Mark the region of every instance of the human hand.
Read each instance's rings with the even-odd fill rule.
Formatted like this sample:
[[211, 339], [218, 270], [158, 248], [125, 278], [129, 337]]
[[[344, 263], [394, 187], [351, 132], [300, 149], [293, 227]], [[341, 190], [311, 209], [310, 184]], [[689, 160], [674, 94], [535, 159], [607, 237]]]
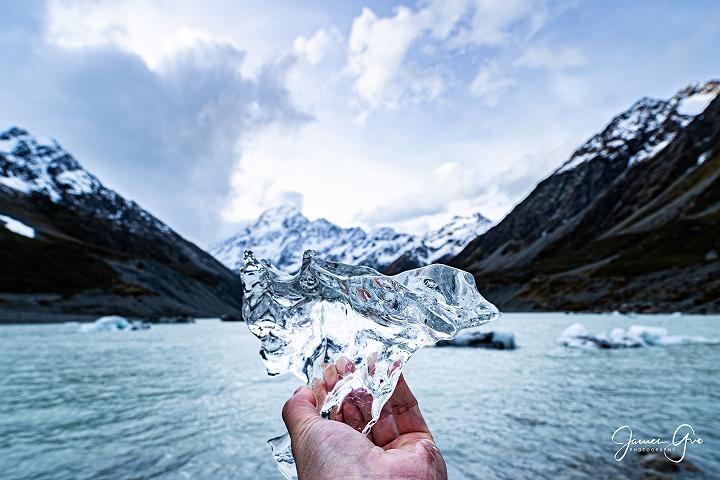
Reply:
[[360, 433], [370, 418], [367, 392], [354, 392], [347, 396], [332, 420], [322, 419], [318, 413], [316, 395], [331, 390], [337, 380], [337, 373], [328, 374], [327, 370], [321, 391], [316, 393], [305, 387], [300, 388], [284, 405], [283, 418], [290, 434], [299, 480], [351, 479], [399, 479], [436, 480], [447, 479], [446, 465], [421, 414], [418, 404], [401, 374], [395, 391], [383, 408], [379, 419], [367, 436]]

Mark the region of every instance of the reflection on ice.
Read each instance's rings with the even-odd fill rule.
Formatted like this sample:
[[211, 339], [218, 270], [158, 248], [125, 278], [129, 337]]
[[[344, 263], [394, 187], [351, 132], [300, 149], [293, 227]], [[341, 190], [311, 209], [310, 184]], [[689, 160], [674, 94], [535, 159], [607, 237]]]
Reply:
[[716, 340], [698, 336], [691, 336], [669, 335], [665, 328], [634, 325], [627, 329], [616, 328], [606, 335], [591, 335], [581, 323], [575, 323], [564, 330], [558, 339], [558, 343], [567, 347], [584, 348], [601, 348], [605, 349], [626, 348], [649, 346], [662, 346], [684, 344], [713, 344], [720, 343], [720, 340]]
[[[473, 277], [466, 272], [442, 265], [432, 265], [392, 276], [385, 276], [368, 267], [347, 265], [321, 260], [311, 251], [306, 251], [300, 272], [293, 276], [288, 276], [247, 252], [242, 276], [244, 288], [243, 316], [249, 328], [262, 342], [261, 354], [270, 375], [293, 373], [317, 392], [321, 391], [324, 369], [333, 364], [338, 379], [325, 398], [319, 398], [321, 416], [332, 418], [337, 408], [348, 394], [367, 399], [370, 418], [363, 431], [367, 433], [378, 418], [383, 405], [392, 393], [404, 365], [415, 350], [438, 341], [452, 339], [461, 329], [479, 326], [499, 316], [497, 308], [485, 300], [476, 289]], [[296, 474], [287, 435], [270, 441], [274, 456], [281, 471], [289, 478]]]

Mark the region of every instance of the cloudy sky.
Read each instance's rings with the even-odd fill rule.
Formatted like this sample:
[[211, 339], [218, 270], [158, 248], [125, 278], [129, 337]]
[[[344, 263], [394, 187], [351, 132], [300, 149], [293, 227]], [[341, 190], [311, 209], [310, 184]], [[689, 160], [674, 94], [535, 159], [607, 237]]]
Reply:
[[667, 97], [689, 82], [720, 77], [720, 4], [716, 1], [558, 1], [540, 0], [304, 1], [43, 1], [4, 1], [0, 20], [0, 128], [16, 124], [57, 139], [108, 186], [139, 203], [187, 237], [205, 247], [231, 234], [239, 224], [280, 203], [296, 202], [310, 218], [322, 216], [342, 225], [391, 226], [415, 230], [435, 225], [451, 214], [478, 211], [497, 220], [608, 120], [643, 95]]

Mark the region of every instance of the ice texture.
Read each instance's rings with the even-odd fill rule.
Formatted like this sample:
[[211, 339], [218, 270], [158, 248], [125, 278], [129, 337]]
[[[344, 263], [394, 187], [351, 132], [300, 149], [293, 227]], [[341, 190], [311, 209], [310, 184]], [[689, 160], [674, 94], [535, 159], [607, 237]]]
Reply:
[[[324, 369], [331, 365], [342, 365], [340, 378], [321, 403], [320, 415], [331, 419], [335, 410], [350, 392], [368, 399], [369, 420], [362, 433], [367, 434], [380, 415], [381, 409], [393, 392], [403, 367], [413, 352], [421, 347], [452, 338], [462, 329], [483, 325], [499, 315], [498, 309], [480, 295], [471, 274], [445, 265], [431, 265], [392, 276], [384, 276], [371, 268], [324, 261], [311, 250], [304, 252], [301, 270], [293, 277], [282, 273], [265, 260], [259, 261], [249, 250], [245, 254], [245, 266], [242, 271], [244, 291], [243, 316], [251, 332], [262, 341], [261, 354], [269, 375], [292, 373], [313, 389], [323, 382]], [[295, 467], [290, 448], [288, 434], [269, 441], [281, 472], [288, 478], [295, 477]]]

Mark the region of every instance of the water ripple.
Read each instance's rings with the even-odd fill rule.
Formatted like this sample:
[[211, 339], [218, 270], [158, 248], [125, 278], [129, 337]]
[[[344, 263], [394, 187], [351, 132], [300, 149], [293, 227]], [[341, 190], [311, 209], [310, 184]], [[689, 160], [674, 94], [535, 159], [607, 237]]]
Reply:
[[[0, 331], [0, 473], [3, 479], [170, 479], [279, 478], [264, 440], [285, 430], [278, 412], [298, 382], [291, 378], [268, 378], [257, 355], [258, 346], [242, 324], [202, 322], [189, 326], [159, 326], [145, 332], [78, 334], [75, 328], [57, 325], [3, 327]], [[448, 463], [450, 479], [584, 478], [640, 478], [638, 458], [615, 463], [610, 435], [619, 425], [630, 424], [637, 435], [669, 436], [679, 423], [691, 423], [706, 442], [688, 453], [688, 459], [703, 470], [687, 478], [720, 477], [720, 379], [716, 373], [719, 349], [708, 345], [604, 351], [567, 350], [554, 344], [557, 334], [581, 316], [547, 315], [505, 315], [496, 327], [515, 332], [521, 348], [511, 352], [464, 349], [424, 349], [409, 362], [406, 374]], [[718, 317], [643, 317], [630, 320], [621, 317], [582, 316], [581, 320], [595, 332], [636, 323], [666, 327], [673, 333], [717, 337]]]

